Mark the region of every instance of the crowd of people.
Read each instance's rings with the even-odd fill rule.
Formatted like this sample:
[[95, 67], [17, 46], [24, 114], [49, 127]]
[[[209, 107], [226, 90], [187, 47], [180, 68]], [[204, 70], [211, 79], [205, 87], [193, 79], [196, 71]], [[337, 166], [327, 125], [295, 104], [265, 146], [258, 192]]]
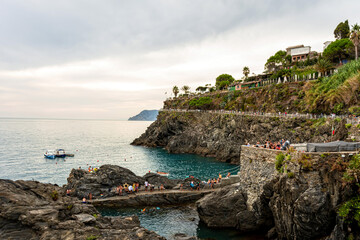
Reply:
[[267, 141], [263, 144], [262, 144], [259, 142], [258, 142], [254, 145], [252, 145], [249, 143], [246, 144], [246, 146], [251, 146], [261, 148], [271, 149], [278, 150], [285, 150], [289, 149], [290, 145], [290, 141], [288, 140], [281, 139], [280, 141], [276, 142], [272, 142], [269, 140], [265, 140]]

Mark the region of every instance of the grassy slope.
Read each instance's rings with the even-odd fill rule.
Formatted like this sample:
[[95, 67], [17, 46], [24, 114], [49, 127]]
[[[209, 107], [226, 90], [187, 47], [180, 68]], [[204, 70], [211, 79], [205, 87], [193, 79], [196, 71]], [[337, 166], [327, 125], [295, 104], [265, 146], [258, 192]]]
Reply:
[[259, 88], [228, 92], [216, 93], [209, 95], [200, 95], [193, 97], [180, 98], [164, 101], [164, 108], [196, 109], [202, 109], [206, 110], [213, 109], [240, 110], [240, 111], [287, 112], [312, 113], [332, 113], [343, 114], [352, 113], [360, 116], [360, 60], [345, 64], [337, 73], [330, 77], [320, 79], [316, 81], [276, 84]]

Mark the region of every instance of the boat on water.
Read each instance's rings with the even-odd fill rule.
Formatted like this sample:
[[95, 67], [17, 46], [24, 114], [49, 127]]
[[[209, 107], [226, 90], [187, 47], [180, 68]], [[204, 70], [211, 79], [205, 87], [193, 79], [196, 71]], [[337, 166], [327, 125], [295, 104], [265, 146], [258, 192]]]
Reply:
[[169, 175], [170, 174], [166, 172], [156, 171], [155, 173], [161, 176], [163, 176], [168, 177]]
[[51, 159], [58, 158], [72, 157], [75, 155], [73, 154], [67, 154], [64, 149], [57, 149], [55, 150], [51, 150], [45, 151], [47, 152], [43, 155], [47, 158]]
[[55, 151], [49, 150], [48, 151], [47, 150], [45, 154], [44, 152], [44, 156], [45, 158], [54, 159], [56, 156], [54, 152]]

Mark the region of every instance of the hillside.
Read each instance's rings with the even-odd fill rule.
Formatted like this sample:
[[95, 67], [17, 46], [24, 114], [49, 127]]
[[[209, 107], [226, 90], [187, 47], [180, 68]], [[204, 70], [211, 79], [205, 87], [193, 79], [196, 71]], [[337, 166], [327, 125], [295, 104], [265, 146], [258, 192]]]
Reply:
[[263, 112], [270, 112], [274, 113], [281, 112], [299, 113], [348, 114], [360, 115], [360, 60], [349, 63], [338, 69], [338, 72], [330, 77], [320, 78], [314, 81], [273, 84], [267, 86], [236, 91], [224, 91], [171, 99], [164, 102], [164, 108], [171, 109], [177, 109], [228, 110]]
[[158, 110], [143, 110], [138, 114], [134, 116], [129, 118], [128, 120], [131, 121], [155, 121], [157, 117], [158, 113]]

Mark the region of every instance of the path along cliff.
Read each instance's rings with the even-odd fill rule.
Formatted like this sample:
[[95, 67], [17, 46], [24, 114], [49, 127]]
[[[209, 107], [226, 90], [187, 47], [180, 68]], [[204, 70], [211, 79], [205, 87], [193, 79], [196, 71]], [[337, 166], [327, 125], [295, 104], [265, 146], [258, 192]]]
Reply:
[[[252, 115], [241, 115], [230, 113], [196, 112], [161, 111], [158, 116], [156, 121], [150, 125], [146, 132], [132, 142], [133, 145], [139, 145], [151, 147], [163, 147], [171, 153], [192, 153], [216, 158], [221, 161], [238, 164], [241, 150], [240, 146], [247, 143], [254, 144], [258, 142], [263, 143], [267, 140], [274, 142], [283, 139], [290, 140], [291, 143], [316, 142], [321, 142], [335, 140], [342, 140], [348, 138], [348, 131], [345, 126], [345, 120], [337, 119], [327, 119], [323, 118], [317, 119], [310, 119], [303, 117], [298, 118], [290, 117], [272, 117]], [[335, 129], [335, 136], [332, 135], [332, 129]]]

